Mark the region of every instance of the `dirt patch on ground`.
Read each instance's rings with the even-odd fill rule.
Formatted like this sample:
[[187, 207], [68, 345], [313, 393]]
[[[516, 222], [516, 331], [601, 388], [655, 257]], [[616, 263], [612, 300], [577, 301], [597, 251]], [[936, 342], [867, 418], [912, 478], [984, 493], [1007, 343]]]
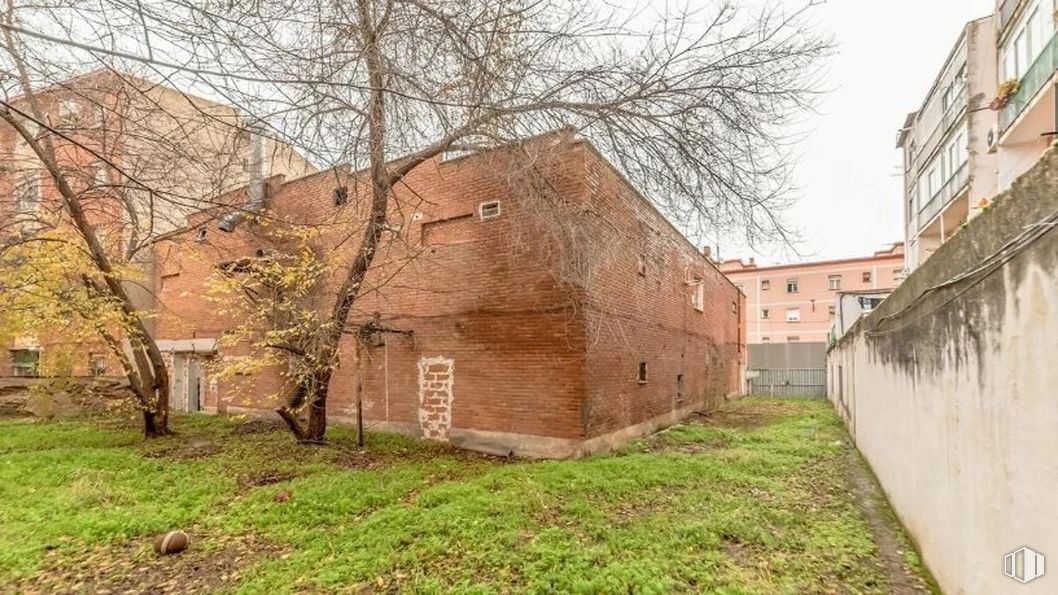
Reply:
[[393, 457], [365, 450], [360, 450], [344, 448], [339, 448], [331, 460], [331, 462], [344, 468], [351, 469], [375, 469], [389, 464], [395, 461]]
[[299, 474], [289, 471], [263, 471], [258, 473], [243, 475], [238, 478], [238, 484], [244, 490], [256, 487], [271, 485], [290, 480], [300, 476]]
[[120, 544], [96, 547], [79, 556], [71, 556], [69, 551], [51, 550], [45, 560], [45, 569], [35, 577], [10, 585], [12, 592], [27, 594], [62, 593], [149, 593], [153, 594], [210, 593], [220, 590], [232, 590], [246, 569], [265, 559], [280, 557], [286, 553], [282, 548], [253, 535], [239, 536], [212, 535], [190, 532], [191, 539], [188, 549], [178, 554], [163, 556], [155, 554], [152, 547], [153, 535]]
[[220, 445], [205, 437], [182, 437], [178, 435], [148, 442], [145, 446], [144, 457], [151, 458], [173, 460], [189, 460], [205, 458], [217, 454], [221, 449]]
[[250, 417], [235, 425], [232, 429], [232, 433], [237, 434], [261, 434], [279, 431], [287, 429], [286, 425], [279, 419], [259, 417]]
[[902, 595], [935, 592], [932, 588], [910, 568], [904, 557], [905, 548], [909, 547], [899, 535], [899, 527], [898, 522], [889, 511], [888, 507], [880, 488], [864, 462], [853, 449], [849, 449], [848, 473], [849, 488], [869, 525], [878, 549], [878, 559], [888, 578], [889, 594]]
[[751, 402], [737, 400], [723, 404], [717, 410], [709, 412], [697, 412], [687, 419], [685, 423], [698, 424], [737, 429], [755, 429], [771, 424], [781, 417], [802, 412], [798, 400], [792, 400], [788, 402], [778, 400], [770, 401], [755, 399]]
[[723, 408], [716, 411], [705, 413], [695, 413], [686, 422], [720, 427], [742, 429], [753, 429], [766, 426], [774, 416], [766, 412], [743, 410], [732, 408]]

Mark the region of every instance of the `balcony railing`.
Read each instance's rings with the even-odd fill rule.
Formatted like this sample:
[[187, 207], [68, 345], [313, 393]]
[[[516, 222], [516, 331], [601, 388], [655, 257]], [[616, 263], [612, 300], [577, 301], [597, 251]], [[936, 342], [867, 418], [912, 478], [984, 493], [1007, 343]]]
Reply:
[[1010, 23], [1017, 9], [1024, 0], [1005, 0], [1002, 4], [998, 12], [999, 14], [999, 24], [997, 30], [997, 37], [1002, 37], [1007, 27]]
[[1005, 131], [1016, 120], [1045, 85], [1052, 77], [1058, 64], [1058, 33], [1051, 39], [1020, 81], [1019, 89], [1008, 101], [1006, 105], [999, 114], [999, 120], [1000, 130]]
[[931, 219], [954, 199], [967, 184], [969, 169], [965, 162], [932, 197], [926, 204], [921, 206], [918, 213], [918, 227], [920, 231], [929, 223]]
[[967, 112], [968, 104], [968, 94], [966, 86], [963, 86], [956, 95], [952, 97], [952, 101], [932, 130], [927, 138], [917, 148], [916, 162], [912, 165], [912, 169], [916, 174], [921, 172], [921, 169], [931, 161], [935, 150], [944, 143], [956, 123], [960, 123]]

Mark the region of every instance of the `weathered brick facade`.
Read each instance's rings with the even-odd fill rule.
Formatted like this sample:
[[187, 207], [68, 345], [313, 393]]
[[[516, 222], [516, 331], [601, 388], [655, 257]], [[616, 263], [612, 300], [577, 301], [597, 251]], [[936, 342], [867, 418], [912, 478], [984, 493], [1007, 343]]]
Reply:
[[[361, 349], [365, 426], [405, 432], [486, 451], [536, 456], [569, 456], [608, 448], [628, 438], [674, 422], [691, 411], [707, 408], [738, 392], [743, 351], [740, 293], [588, 143], [558, 132], [509, 148], [448, 160], [434, 159], [418, 167], [395, 189], [390, 221], [392, 225], [354, 309], [352, 323], [375, 320], [402, 332], [372, 336]], [[206, 242], [180, 240], [158, 251], [159, 338], [177, 344], [207, 345], [230, 325], [202, 295], [203, 282], [215, 264], [253, 255], [267, 246], [249, 221], [231, 235], [206, 226]], [[322, 226], [331, 257], [340, 266], [348, 262], [368, 205], [354, 174], [335, 169], [284, 183], [274, 178], [268, 189], [268, 218]], [[269, 372], [240, 383], [204, 381], [204, 409], [274, 408], [267, 396], [280, 391], [279, 374]], [[329, 397], [329, 413], [338, 418], [353, 417], [358, 364], [353, 338], [344, 343]], [[335, 205], [337, 187], [348, 187], [347, 204]]]
[[[254, 165], [251, 153], [255, 136], [244, 126], [242, 114], [236, 108], [195, 96], [152, 81], [103, 68], [35, 91], [36, 104], [56, 134], [50, 136], [57, 164], [80, 201], [101, 242], [119, 266], [127, 261], [123, 253], [132, 237], [141, 245], [183, 226], [189, 213], [203, 207], [200, 201], [244, 184], [257, 175], [302, 175], [316, 171], [314, 166], [285, 143], [259, 136], [261, 163]], [[24, 139], [7, 122], [0, 122], [0, 246], [48, 227], [69, 225], [68, 215], [54, 179]], [[23, 337], [0, 347], [0, 377], [11, 375], [14, 354], [30, 350], [70, 359], [64, 371], [77, 376], [99, 373], [109, 376], [122, 376], [121, 365], [103, 342], [72, 341], [63, 331], [52, 335]], [[127, 283], [127, 291], [140, 309], [154, 311], [153, 295], [138, 283]], [[154, 276], [150, 254], [137, 254], [131, 260], [148, 279]], [[7, 99], [15, 109], [28, 115], [34, 112], [27, 96]], [[40, 137], [43, 128], [25, 117], [23, 124]], [[153, 318], [144, 322], [152, 330]], [[133, 224], [131, 212], [139, 219]]]

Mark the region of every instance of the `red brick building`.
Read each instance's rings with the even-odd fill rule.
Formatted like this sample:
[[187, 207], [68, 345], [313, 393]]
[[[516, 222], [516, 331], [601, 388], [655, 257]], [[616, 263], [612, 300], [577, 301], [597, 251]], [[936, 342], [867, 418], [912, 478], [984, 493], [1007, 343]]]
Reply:
[[[715, 266], [662, 217], [590, 143], [556, 132], [513, 147], [448, 159], [437, 158], [418, 167], [395, 189], [387, 241], [378, 253], [351, 321], [377, 320], [397, 332], [373, 336], [362, 354], [365, 426], [434, 438], [481, 451], [561, 458], [601, 450], [677, 421], [694, 410], [708, 409], [739, 391], [744, 349], [741, 294]], [[229, 235], [208, 224], [196, 236], [160, 249], [158, 298], [164, 304], [157, 332], [173, 359], [174, 403], [207, 410], [272, 409], [280, 381], [278, 372], [261, 374], [240, 385], [210, 379], [209, 363], [214, 357], [239, 354], [217, 344], [229, 324], [202, 294], [203, 283], [219, 263], [253, 256], [266, 247], [255, 223], [247, 221]], [[335, 263], [347, 263], [368, 205], [354, 175], [340, 168], [292, 180], [271, 178], [266, 190], [268, 219], [322, 228]], [[357, 367], [353, 338], [344, 344], [327, 406], [333, 418], [353, 418]]]
[[[48, 136], [54, 146], [56, 163], [78, 197], [102, 244], [110, 251], [116, 263], [134, 262], [148, 279], [152, 276], [150, 242], [184, 225], [189, 214], [203, 207], [201, 201], [245, 184], [254, 177], [277, 175], [299, 176], [316, 171], [314, 166], [286, 144], [260, 135], [245, 124], [244, 114], [234, 108], [129, 74], [103, 68], [41, 88], [33, 93], [45, 126], [29, 117], [35, 112], [28, 96], [6, 99], [25, 127], [39, 139]], [[11, 126], [0, 120], [0, 245], [68, 222], [56, 184], [27, 141]], [[74, 343], [62, 331], [52, 336], [20, 336], [0, 347], [0, 376], [36, 376], [42, 353], [75, 355], [67, 370], [74, 375], [121, 375], [121, 367], [105, 345]], [[153, 297], [136, 282], [127, 286], [134, 301], [146, 310], [153, 310]], [[131, 256], [122, 254], [133, 240], [145, 249]]]

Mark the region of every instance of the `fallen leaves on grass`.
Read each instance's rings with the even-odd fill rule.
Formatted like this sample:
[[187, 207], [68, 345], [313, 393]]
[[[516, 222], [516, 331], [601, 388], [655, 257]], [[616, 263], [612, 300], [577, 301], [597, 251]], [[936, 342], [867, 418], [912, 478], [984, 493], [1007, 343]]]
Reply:
[[[193, 545], [183, 552], [168, 556], [159, 556], [153, 552], [150, 538], [146, 537], [122, 543], [92, 547], [81, 554], [63, 553], [59, 547], [49, 550], [45, 557], [44, 570], [32, 579], [22, 581], [10, 586], [13, 592], [31, 594], [83, 592], [99, 594], [112, 593], [148, 593], [164, 595], [182, 593], [208, 593], [237, 584], [246, 569], [266, 559], [281, 556], [282, 548], [253, 535], [195, 534], [191, 537]], [[61, 548], [73, 548], [76, 544], [68, 544]]]

